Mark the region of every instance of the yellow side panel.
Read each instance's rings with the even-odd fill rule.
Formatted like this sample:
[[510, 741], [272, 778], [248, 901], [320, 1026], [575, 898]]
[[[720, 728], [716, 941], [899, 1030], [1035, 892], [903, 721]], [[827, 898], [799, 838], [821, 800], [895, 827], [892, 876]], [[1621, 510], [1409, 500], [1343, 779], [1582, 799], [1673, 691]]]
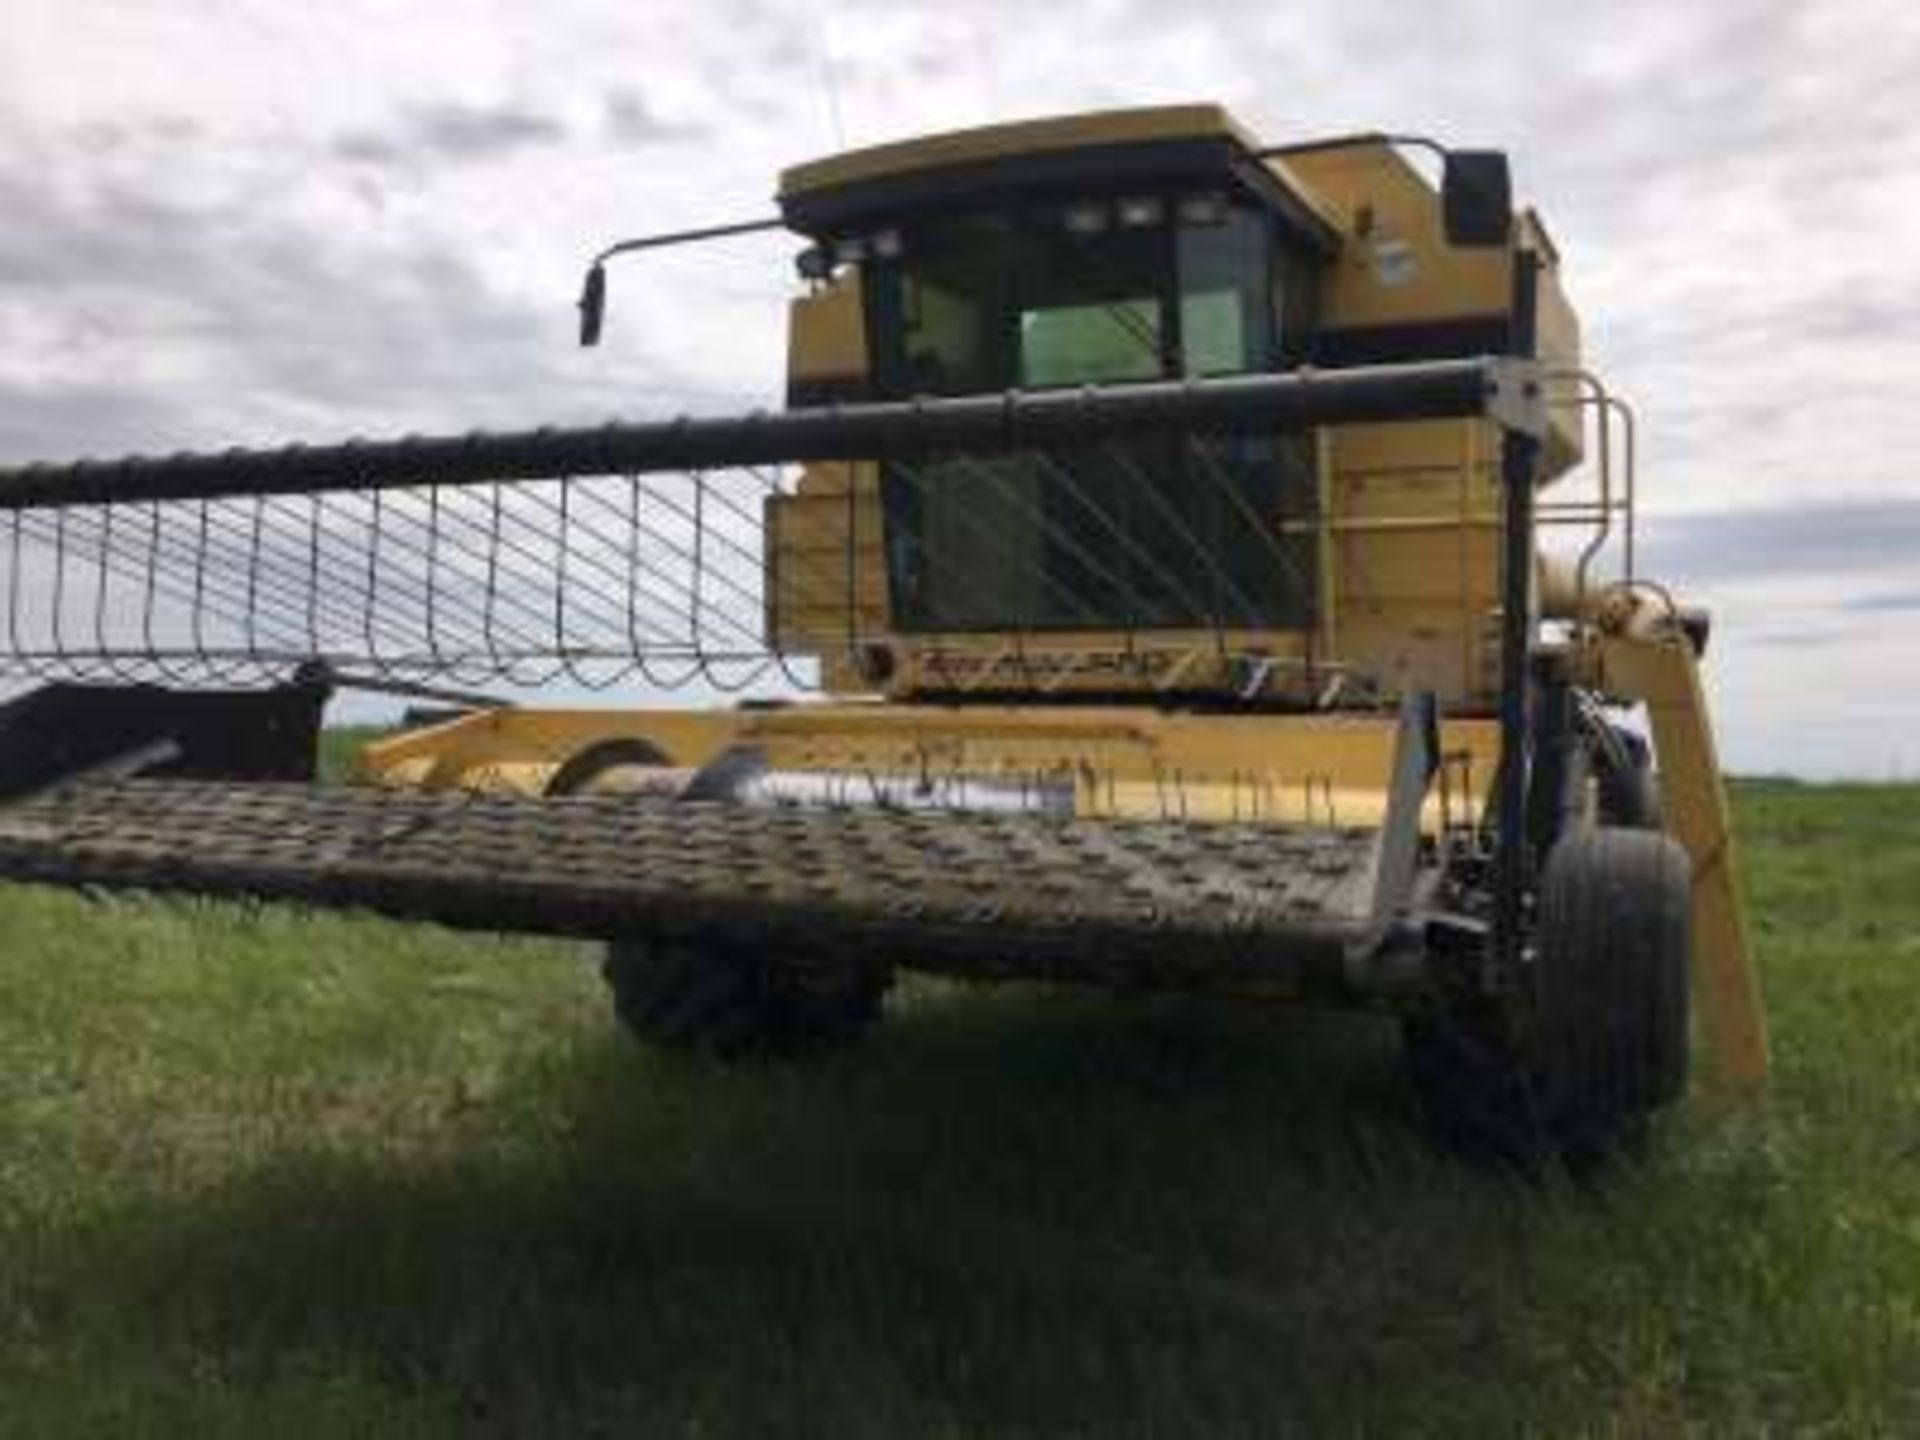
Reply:
[[1332, 614], [1330, 646], [1336, 658], [1390, 691], [1430, 687], [1447, 703], [1478, 707], [1491, 703], [1496, 674], [1490, 620], [1498, 592], [1499, 551], [1493, 429], [1479, 421], [1436, 421], [1406, 424], [1343, 427], [1328, 433], [1327, 556]]
[[[805, 704], [770, 711], [508, 710], [484, 713], [372, 745], [362, 755], [366, 778], [387, 785], [539, 791], [566, 757], [611, 738], [647, 739], [676, 767], [699, 767], [736, 743], [760, 749], [774, 770], [923, 777], [1070, 778], [1079, 815], [1282, 823], [1376, 825], [1383, 816], [1398, 725], [1391, 715], [1305, 716], [1164, 713], [1142, 707], [845, 705]], [[1448, 779], [1432, 796], [1424, 820], [1469, 823], [1482, 812], [1498, 754], [1497, 727], [1489, 720], [1444, 721], [1441, 738]]]
[[1496, 635], [1491, 623], [1477, 626], [1435, 622], [1435, 611], [1424, 604], [1404, 603], [1359, 611], [1343, 617], [1340, 629], [1341, 653], [1389, 695], [1414, 690], [1433, 690], [1445, 703], [1483, 712], [1490, 707], [1498, 682]]
[[1432, 420], [1387, 424], [1349, 425], [1330, 430], [1335, 470], [1348, 475], [1390, 474], [1410, 470], [1439, 468], [1453, 471], [1464, 462], [1490, 472], [1497, 458], [1496, 428], [1486, 421]]
[[1758, 1086], [1768, 1074], [1768, 1050], [1764, 1012], [1738, 888], [1732, 820], [1692, 646], [1677, 634], [1656, 637], [1609, 639], [1602, 646], [1603, 677], [1609, 693], [1646, 702], [1653, 731], [1666, 824], [1692, 858], [1692, 929], [1695, 990], [1708, 1046], [1721, 1079], [1737, 1087]]
[[1489, 525], [1466, 528], [1451, 525], [1435, 531], [1336, 532], [1334, 547], [1342, 577], [1339, 589], [1342, 617], [1413, 599], [1436, 608], [1430, 619], [1450, 626], [1469, 621], [1497, 599], [1498, 533]]
[[1423, 526], [1496, 523], [1500, 509], [1490, 467], [1455, 465], [1370, 474], [1342, 475], [1336, 518], [1357, 531], [1369, 523], [1384, 531], [1403, 521], [1409, 529], [1417, 522]]
[[841, 494], [797, 493], [767, 501], [769, 634], [778, 648], [800, 651], [814, 645], [845, 646], [863, 636], [878, 637], [887, 628], [888, 612], [880, 508], [877, 495], [865, 488], [850, 495], [843, 489]]
[[358, 760], [362, 778], [382, 785], [433, 790], [461, 789], [515, 793], [542, 793], [550, 776], [569, 757], [595, 743], [612, 738], [639, 737], [649, 740], [677, 766], [700, 766], [733, 744], [750, 715], [737, 711], [675, 711], [551, 710], [514, 707], [471, 714], [440, 725], [406, 732], [365, 746]]
[[1358, 145], [1289, 155], [1290, 167], [1336, 215], [1350, 239], [1325, 275], [1321, 297], [1321, 322], [1333, 326], [1373, 325], [1506, 311], [1510, 296], [1510, 255], [1503, 249], [1461, 249], [1446, 244], [1436, 191], [1389, 145]]
[[[1394, 148], [1385, 145], [1360, 145], [1291, 155], [1290, 169], [1334, 215], [1347, 240], [1323, 277], [1321, 324], [1336, 327], [1406, 324], [1506, 315], [1511, 305], [1511, 249], [1461, 249], [1446, 242], [1439, 193]], [[1541, 257], [1536, 330], [1538, 358], [1555, 369], [1578, 367], [1582, 358], [1579, 322], [1562, 286], [1558, 254], [1538, 217], [1529, 210], [1517, 218], [1517, 239]], [[1582, 456], [1582, 435], [1577, 411], [1557, 410], [1551, 414], [1544, 473], [1553, 478], [1572, 468]]]
[[[867, 463], [817, 462], [806, 466], [794, 494], [768, 500], [765, 519], [767, 633], [772, 644], [791, 655], [820, 654], [822, 682], [831, 690], [848, 693], [868, 688], [846, 659], [854, 644], [885, 631], [888, 620], [876, 467]], [[813, 402], [849, 390], [859, 394], [869, 375], [869, 359], [857, 267], [790, 305], [788, 390], [795, 403]]]
[[811, 386], [863, 380], [870, 371], [857, 271], [851, 270], [816, 292], [793, 300], [790, 305], [788, 374], [790, 388], [803, 393]]

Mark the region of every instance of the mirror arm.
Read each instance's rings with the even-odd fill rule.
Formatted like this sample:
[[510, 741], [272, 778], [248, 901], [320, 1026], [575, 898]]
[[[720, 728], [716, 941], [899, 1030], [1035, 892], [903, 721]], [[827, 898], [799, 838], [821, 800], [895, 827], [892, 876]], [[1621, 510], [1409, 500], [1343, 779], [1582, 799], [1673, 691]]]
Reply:
[[784, 227], [784, 218], [774, 217], [626, 239], [611, 244], [594, 256], [586, 272], [577, 306], [580, 313], [579, 341], [584, 348], [598, 345], [606, 303], [606, 261], [619, 255], [771, 230]]

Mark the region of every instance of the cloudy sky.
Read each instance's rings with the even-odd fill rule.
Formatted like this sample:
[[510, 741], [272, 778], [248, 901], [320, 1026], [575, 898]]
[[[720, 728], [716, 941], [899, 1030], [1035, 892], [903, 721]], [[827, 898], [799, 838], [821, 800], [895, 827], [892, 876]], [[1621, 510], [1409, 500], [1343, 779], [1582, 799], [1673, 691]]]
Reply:
[[1033, 3], [818, 0], [806, 5], [642, 0], [339, 0], [317, 7], [244, 0], [8, 0], [0, 40], [0, 458], [23, 459], [732, 408], [777, 397], [791, 239], [761, 239], [619, 270], [609, 345], [586, 353], [571, 346], [572, 301], [584, 255], [606, 237], [763, 215], [781, 165], [918, 131], [1095, 106], [1218, 98], [1271, 140], [1364, 128], [1407, 130], [1511, 150], [1523, 196], [1541, 206], [1561, 247], [1594, 362], [1641, 410], [1648, 566], [1719, 612], [1712, 675], [1728, 763], [1737, 768], [1881, 776], [1920, 768], [1920, 488], [1908, 419], [1920, 411], [1920, 8], [1887, 0], [1505, 3], [1499, 0]]

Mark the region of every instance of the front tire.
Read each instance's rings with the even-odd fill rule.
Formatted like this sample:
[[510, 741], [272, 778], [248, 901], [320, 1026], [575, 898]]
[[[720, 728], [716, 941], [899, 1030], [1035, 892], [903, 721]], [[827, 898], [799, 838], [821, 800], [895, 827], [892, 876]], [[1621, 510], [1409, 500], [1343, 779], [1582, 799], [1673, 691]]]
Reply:
[[619, 1022], [638, 1040], [657, 1048], [729, 1058], [799, 1052], [850, 1043], [878, 1020], [888, 976], [867, 965], [775, 961], [758, 949], [740, 945], [650, 938], [609, 942], [602, 968]]
[[1466, 1154], [1532, 1169], [1553, 1156], [1579, 1166], [1606, 1158], [1637, 1141], [1655, 1111], [1681, 1097], [1688, 1073], [1690, 868], [1685, 849], [1659, 831], [1603, 827], [1569, 833], [1552, 848], [1541, 880], [1531, 992], [1508, 1010], [1440, 1005], [1406, 1023], [1405, 1054], [1408, 1077], [1425, 1118], [1440, 1141]]
[[1679, 1098], [1687, 1084], [1689, 1040], [1690, 862], [1680, 844], [1658, 831], [1604, 827], [1568, 835], [1551, 852], [1541, 883], [1534, 1048], [1545, 1117], [1562, 1146], [1608, 1148], [1617, 1136], [1642, 1126], [1655, 1110]]
[[1663, 823], [1659, 784], [1647, 742], [1633, 732], [1614, 728], [1608, 743], [1596, 748], [1593, 767], [1599, 823], [1604, 827], [1620, 827], [1659, 831]]

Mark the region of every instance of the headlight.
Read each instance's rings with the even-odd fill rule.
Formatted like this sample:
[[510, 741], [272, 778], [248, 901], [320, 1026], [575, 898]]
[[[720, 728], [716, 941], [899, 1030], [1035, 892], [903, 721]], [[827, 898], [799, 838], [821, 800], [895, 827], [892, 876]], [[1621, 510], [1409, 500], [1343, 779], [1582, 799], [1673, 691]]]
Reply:
[[1102, 233], [1109, 228], [1110, 218], [1108, 207], [1101, 203], [1088, 202], [1071, 206], [1063, 215], [1063, 224], [1068, 233], [1083, 236]]
[[1210, 226], [1223, 224], [1227, 217], [1227, 203], [1223, 196], [1216, 194], [1197, 194], [1183, 197], [1179, 203], [1179, 217], [1183, 223], [1195, 226]]

